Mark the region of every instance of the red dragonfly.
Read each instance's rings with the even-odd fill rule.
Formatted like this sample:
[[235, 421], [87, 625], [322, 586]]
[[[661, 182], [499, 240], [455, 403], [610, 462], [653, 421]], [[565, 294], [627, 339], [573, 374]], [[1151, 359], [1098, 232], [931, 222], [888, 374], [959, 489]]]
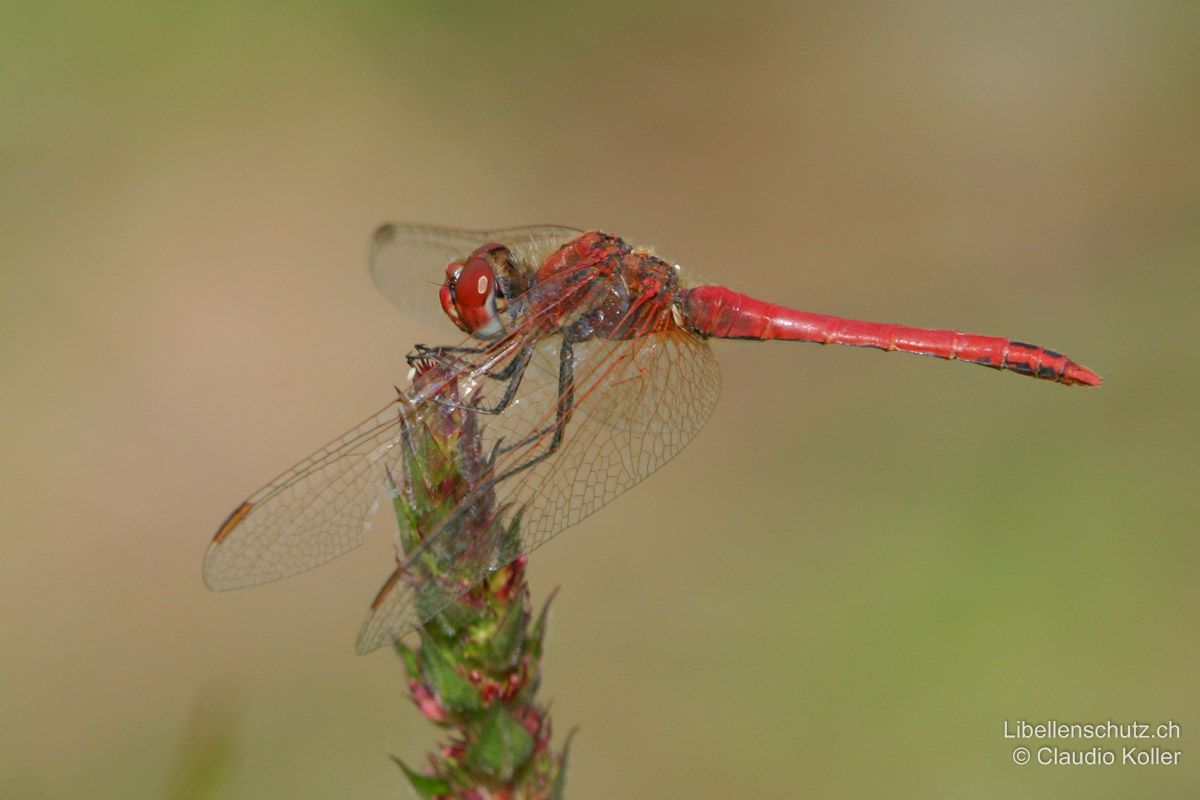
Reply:
[[[430, 285], [440, 284], [441, 312], [469, 336], [457, 347], [418, 346], [409, 364], [438, 362], [454, 384], [452, 394], [475, 411], [484, 445], [495, 461], [485, 490], [495, 495], [494, 507], [521, 516], [521, 549], [509, 559], [530, 551], [611, 501], [669, 461], [697, 434], [717, 404], [721, 372], [707, 342], [710, 337], [844, 344], [958, 360], [1069, 385], [1099, 386], [1100, 376], [1054, 350], [1010, 339], [847, 319], [789, 309], [718, 286], [684, 287], [677, 266], [609, 234], [554, 226], [478, 231], [387, 224], [375, 233], [369, 267], [377, 287], [395, 304], [418, 317], [438, 316]], [[263, 583], [304, 572], [363, 543], [371, 516], [395, 475], [405, 469], [400, 448], [405, 416], [447, 388], [445, 384], [406, 394], [268, 483], [242, 503], [220, 527], [205, 556], [204, 577], [211, 589], [222, 590]], [[427, 591], [416, 609], [414, 588], [422, 583], [419, 564], [432, 559], [467, 579], [454, 592], [470, 586], [501, 565], [494, 556], [475, 556], [468, 543], [449, 541], [456, 528], [447, 524], [427, 536], [420, 553], [407, 553], [376, 599], [359, 638], [359, 652], [368, 652], [424, 622], [454, 598], [448, 587], [431, 604]]]

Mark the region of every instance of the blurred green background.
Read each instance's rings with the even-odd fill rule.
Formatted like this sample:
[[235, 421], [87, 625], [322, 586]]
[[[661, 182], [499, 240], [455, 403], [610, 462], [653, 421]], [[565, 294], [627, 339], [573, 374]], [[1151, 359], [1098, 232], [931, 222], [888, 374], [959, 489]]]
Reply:
[[[0, 331], [4, 526], [0, 558], [0, 797], [405, 797], [391, 753], [417, 763], [436, 737], [407, 701], [397, 658], [353, 656], [354, 634], [391, 561], [387, 535], [316, 572], [252, 591], [210, 595], [198, 572], [214, 527], [254, 487], [389, 400], [410, 343], [456, 338], [399, 316], [372, 288], [364, 267], [367, 237], [385, 219], [477, 227], [551, 222], [609, 230], [656, 247], [692, 274], [810, 310], [1007, 335], [1064, 350], [1108, 379], [1101, 390], [1070, 390], [981, 369], [844, 348], [717, 342], [726, 387], [713, 421], [674, 463], [535, 555], [530, 574], [539, 597], [560, 585], [543, 686], [561, 736], [576, 725], [570, 797], [1194, 798], [1200, 792], [1198, 619], [1196, 302], [1200, 288], [1200, 6], [1195, 3], [695, 3], [37, 3], [11, 0], [0, 7]], [[1016, 767], [1004, 720], [1177, 720], [1179, 767]]]

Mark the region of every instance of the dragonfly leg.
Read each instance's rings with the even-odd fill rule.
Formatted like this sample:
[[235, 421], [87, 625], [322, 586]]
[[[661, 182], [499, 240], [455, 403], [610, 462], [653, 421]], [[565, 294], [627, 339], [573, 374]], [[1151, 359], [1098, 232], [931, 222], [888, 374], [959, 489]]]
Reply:
[[573, 411], [574, 393], [574, 368], [573, 349], [569, 340], [564, 338], [560, 349], [558, 391], [558, 402], [553, 423], [538, 431], [533, 432], [520, 441], [510, 445], [503, 445], [498, 441], [493, 449], [492, 460], [498, 455], [526, 446], [544, 438], [546, 434], [554, 432], [545, 450], [522, 463], [509, 469], [493, 479], [492, 483], [498, 483], [543, 461], [553, 455], [561, 445], [566, 425]]
[[409, 359], [425, 357], [436, 357], [441, 354], [450, 353], [479, 354], [486, 350], [486, 346], [431, 346], [423, 344], [417, 344], [415, 353], [408, 357]]
[[[411, 366], [413, 362], [425, 359], [433, 359], [450, 367], [461, 362], [458, 358], [448, 360], [445, 356], [449, 354], [478, 355], [487, 354], [489, 346], [432, 346], [417, 344], [415, 352], [409, 355], [407, 359]], [[515, 360], [511, 362], [500, 371], [488, 371], [483, 374], [499, 380], [507, 380], [511, 375], [514, 369]]]
[[526, 369], [530, 363], [533, 353], [532, 348], [526, 348], [502, 370], [496, 373], [486, 373], [488, 377], [501, 381], [508, 381], [503, 397], [491, 408], [480, 405], [471, 406], [474, 410], [487, 414], [499, 414], [506, 410], [512, 403], [518, 390]]
[[[512, 359], [500, 370], [483, 372], [485, 376], [494, 380], [508, 382], [504, 394], [494, 405], [488, 406], [477, 403], [458, 403], [447, 401], [439, 401], [445, 408], [470, 410], [491, 415], [497, 415], [504, 412], [514, 400], [525, 372], [532, 358], [533, 353], [532, 349], [526, 348], [516, 357]], [[449, 353], [483, 354], [486, 348], [450, 347], [430, 347], [418, 344], [418, 351], [407, 358], [411, 364], [422, 359], [431, 359], [450, 367], [461, 362], [456, 358], [446, 358]]]
[[486, 347], [448, 346], [433, 346], [418, 344], [415, 351], [406, 356], [406, 360], [411, 367], [416, 367], [421, 361], [433, 361], [447, 368], [453, 368], [460, 365], [471, 367], [471, 363], [462, 360], [456, 355], [483, 355], [486, 351]]
[[[524, 438], [520, 443], [504, 448], [498, 443], [493, 449], [489, 462], [493, 464], [498, 453], [533, 443], [553, 430], [554, 434], [544, 451], [494, 477], [482, 481], [471, 493], [472, 498], [485, 498], [503, 481], [534, 466], [554, 454], [560, 448], [564, 431], [573, 409], [573, 351], [569, 341], [564, 340], [560, 351], [559, 386], [559, 401], [554, 423]], [[423, 540], [410, 552], [405, 553], [405, 567], [419, 582], [428, 581], [438, 587], [437, 591], [448, 597], [469, 589], [468, 585], [460, 585], [442, 575], [443, 570], [453, 572], [452, 567], [473, 544], [468, 537], [434, 536]], [[476, 505], [470, 501], [461, 503], [440, 526], [440, 530], [458, 531], [465, 514], [472, 513]]]
[[[432, 346], [417, 344], [415, 352], [408, 355], [406, 359], [412, 367], [417, 362], [428, 359], [435, 361], [447, 367], [453, 367], [461, 364], [468, 367], [472, 366], [470, 362], [465, 362], [458, 358], [448, 358], [447, 356], [456, 354], [469, 355], [485, 355], [489, 349], [484, 346]], [[486, 376], [501, 380], [507, 380], [511, 375], [514, 368], [514, 362], [510, 362], [501, 371], [485, 371]]]

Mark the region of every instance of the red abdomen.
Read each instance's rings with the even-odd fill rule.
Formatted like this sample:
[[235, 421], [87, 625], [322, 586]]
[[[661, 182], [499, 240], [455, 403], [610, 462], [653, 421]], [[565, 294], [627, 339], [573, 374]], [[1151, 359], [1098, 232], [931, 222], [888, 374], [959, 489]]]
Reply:
[[890, 351], [895, 350], [953, 360], [959, 360], [1070, 385], [1099, 385], [1102, 379], [1095, 373], [1054, 350], [1006, 338], [856, 320], [801, 311], [773, 304], [719, 286], [701, 286], [687, 292], [683, 300], [684, 326], [697, 333], [723, 338], [773, 339], [869, 347]]

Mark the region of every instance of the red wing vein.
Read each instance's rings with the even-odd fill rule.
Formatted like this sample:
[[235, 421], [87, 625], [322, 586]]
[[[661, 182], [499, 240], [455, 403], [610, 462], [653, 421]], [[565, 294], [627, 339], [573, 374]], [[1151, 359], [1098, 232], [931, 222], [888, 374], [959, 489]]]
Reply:
[[[576, 413], [567, 423], [563, 442], [554, 455], [498, 485], [495, 508], [504, 510], [509, 519], [521, 514], [522, 552], [526, 554], [595, 511], [669, 461], [695, 436], [714, 408], [719, 391], [719, 371], [708, 345], [700, 338], [678, 330], [621, 341], [588, 342], [575, 347], [579, 368], [576, 375]], [[530, 373], [522, 384], [515, 416], [508, 414], [482, 420], [487, 447], [499, 440], [516, 441], [522, 433], [547, 430], [525, 446], [499, 456], [494, 474], [502, 474], [536, 456], [548, 446], [559, 398], [556, 376]], [[360, 633], [359, 650], [366, 653], [421, 622], [410, 603], [420, 593], [425, 617], [452, 601], [456, 585], [441, 588], [434, 577], [420, 572], [422, 560], [409, 553], [410, 574], [390, 592], [382, 594]], [[469, 553], [469, 547], [444, 541], [456, 531], [445, 525], [427, 538], [421, 549], [427, 553]], [[482, 561], [475, 564], [456, 563], [454, 574], [472, 574], [476, 581], [500, 565]], [[638, 425], [610, 425], [605, 420], [638, 421]]]

